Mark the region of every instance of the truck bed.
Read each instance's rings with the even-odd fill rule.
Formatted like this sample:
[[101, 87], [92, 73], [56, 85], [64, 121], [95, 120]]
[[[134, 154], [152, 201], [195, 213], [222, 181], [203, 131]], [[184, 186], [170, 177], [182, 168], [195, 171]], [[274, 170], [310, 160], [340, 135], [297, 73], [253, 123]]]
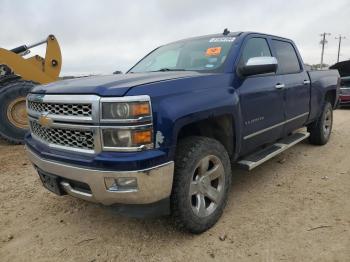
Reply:
[[[311, 85], [310, 92], [310, 113], [309, 120], [313, 120], [317, 117], [322, 106], [320, 103], [323, 103], [323, 99], [322, 99], [327, 91], [333, 89], [338, 86], [339, 76], [339, 72], [336, 70], [311, 70], [307, 72], [309, 76]], [[339, 86], [337, 89], [336, 101], [338, 100], [339, 92]]]

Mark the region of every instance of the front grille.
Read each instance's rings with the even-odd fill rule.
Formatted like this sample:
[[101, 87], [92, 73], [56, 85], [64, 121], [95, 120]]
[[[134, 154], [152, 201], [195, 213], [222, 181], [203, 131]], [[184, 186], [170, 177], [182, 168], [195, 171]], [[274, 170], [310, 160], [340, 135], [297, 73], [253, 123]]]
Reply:
[[32, 111], [40, 113], [44, 112], [56, 115], [71, 116], [87, 117], [91, 117], [92, 115], [92, 105], [90, 104], [75, 104], [47, 103], [31, 101], [28, 101], [28, 108]]
[[90, 150], [94, 150], [94, 141], [93, 132], [88, 130], [69, 129], [57, 128], [49, 128], [43, 127], [35, 121], [30, 121], [31, 130], [33, 134], [45, 142], [61, 146], [80, 149]]

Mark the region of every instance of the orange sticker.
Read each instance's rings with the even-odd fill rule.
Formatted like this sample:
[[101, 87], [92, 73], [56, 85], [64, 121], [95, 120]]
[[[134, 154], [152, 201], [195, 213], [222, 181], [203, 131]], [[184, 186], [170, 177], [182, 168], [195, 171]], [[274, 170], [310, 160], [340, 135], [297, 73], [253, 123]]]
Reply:
[[212, 48], [208, 48], [206, 51], [206, 56], [219, 56], [221, 52], [221, 47], [210, 47]]

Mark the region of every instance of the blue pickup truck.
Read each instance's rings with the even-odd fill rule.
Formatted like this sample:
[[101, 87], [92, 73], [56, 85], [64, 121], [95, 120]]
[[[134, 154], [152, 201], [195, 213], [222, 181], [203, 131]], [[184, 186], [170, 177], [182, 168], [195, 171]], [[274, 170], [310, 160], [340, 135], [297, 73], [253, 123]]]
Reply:
[[170, 214], [177, 226], [193, 233], [200, 233], [212, 227], [222, 215], [230, 188], [232, 172], [231, 167], [234, 163], [243, 168], [250, 170], [306, 138], [314, 145], [325, 145], [331, 136], [333, 110], [337, 105], [339, 89], [339, 75], [337, 71], [307, 71], [293, 41], [272, 35], [248, 32], [226, 32], [187, 39], [161, 46], [147, 55], [124, 75], [101, 76], [62, 81], [34, 88], [27, 98], [27, 106], [31, 132], [25, 136], [28, 156], [36, 169], [44, 186], [58, 195], [68, 194], [78, 198], [106, 205], [112, 205], [123, 213], [146, 216]]

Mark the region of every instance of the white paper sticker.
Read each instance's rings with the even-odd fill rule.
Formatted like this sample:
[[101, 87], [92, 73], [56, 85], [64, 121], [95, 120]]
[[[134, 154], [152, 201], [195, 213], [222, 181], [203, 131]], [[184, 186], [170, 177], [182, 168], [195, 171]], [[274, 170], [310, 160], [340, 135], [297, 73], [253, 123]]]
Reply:
[[235, 39], [235, 37], [220, 37], [218, 38], [212, 38], [208, 41], [211, 42], [233, 42]]

